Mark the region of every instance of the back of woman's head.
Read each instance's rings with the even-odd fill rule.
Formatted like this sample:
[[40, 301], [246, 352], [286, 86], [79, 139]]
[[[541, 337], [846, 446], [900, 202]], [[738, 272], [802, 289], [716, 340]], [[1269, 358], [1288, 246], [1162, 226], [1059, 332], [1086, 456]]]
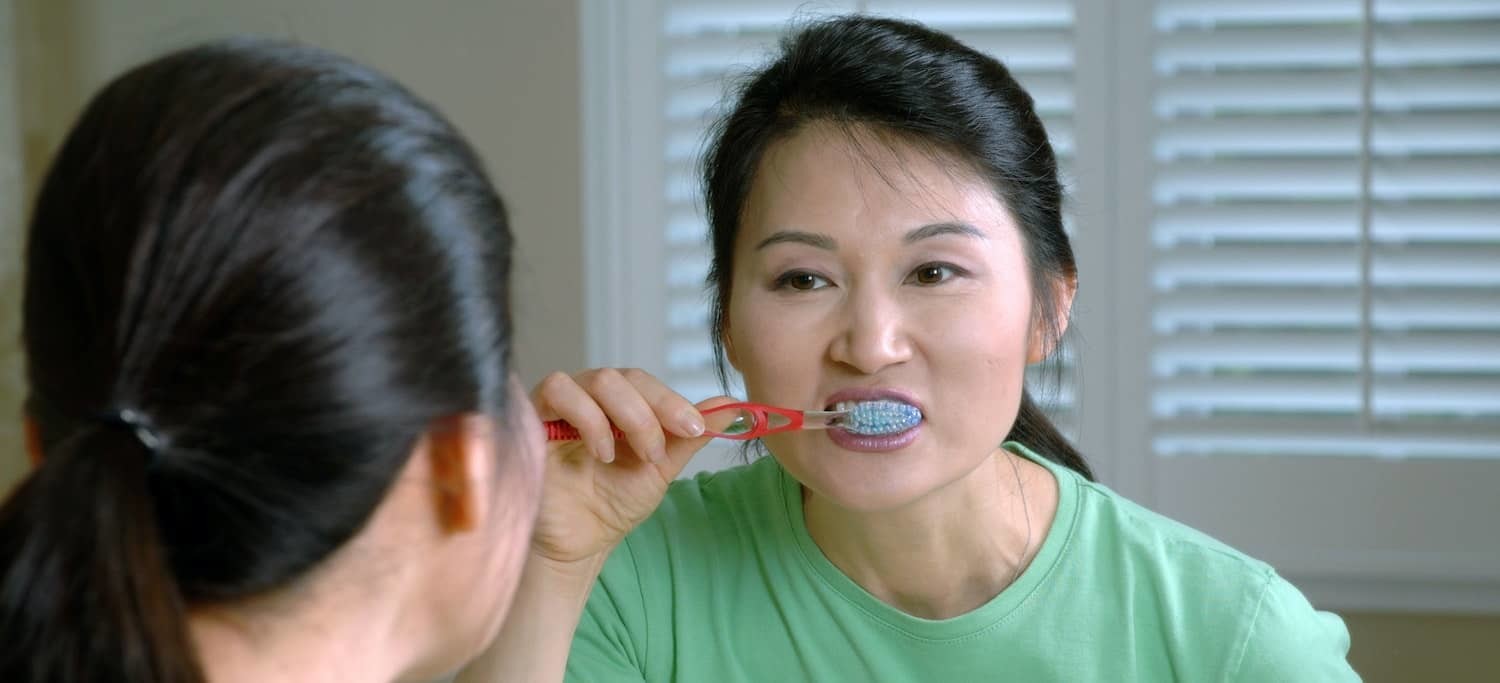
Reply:
[[57, 154], [36, 202], [26, 254], [24, 336], [31, 392], [28, 408], [42, 458], [0, 511], [0, 678], [6, 681], [201, 680], [202, 674], [187, 631], [184, 605], [225, 602], [266, 593], [308, 572], [360, 531], [433, 421], [472, 411], [503, 417], [508, 388], [510, 327], [507, 287], [511, 241], [504, 209], [473, 152], [444, 119], [397, 84], [366, 68], [315, 49], [260, 41], [232, 41], [179, 51], [120, 76], [94, 98]]
[[[924, 149], [988, 182], [1019, 225], [1033, 291], [1033, 314], [1050, 348], [1056, 348], [1066, 324], [1058, 302], [1076, 278], [1076, 262], [1062, 222], [1062, 193], [1055, 156], [1032, 99], [1000, 62], [967, 46], [952, 37], [911, 22], [858, 14], [811, 22], [784, 39], [773, 62], [751, 74], [738, 91], [730, 109], [717, 123], [702, 167], [713, 258], [710, 272], [712, 335], [722, 379], [726, 373], [723, 344], [736, 241], [746, 201], [767, 148], [815, 124], [834, 125], [850, 133], [851, 142], [861, 143], [854, 129], [872, 129], [890, 142]], [[1085, 461], [1025, 393], [1020, 411], [1009, 436], [1090, 477]]]

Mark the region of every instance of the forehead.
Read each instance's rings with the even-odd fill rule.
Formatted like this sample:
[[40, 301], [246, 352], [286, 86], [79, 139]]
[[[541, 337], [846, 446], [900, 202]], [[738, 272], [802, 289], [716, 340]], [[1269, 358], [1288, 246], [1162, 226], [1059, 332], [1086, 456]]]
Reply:
[[755, 234], [789, 228], [835, 233], [858, 227], [859, 234], [877, 234], [887, 231], [905, 231], [924, 224], [947, 221], [966, 222], [989, 234], [1014, 233], [1014, 222], [994, 190], [969, 164], [952, 155], [863, 127], [844, 127], [817, 123], [771, 145], [764, 156], [746, 200], [741, 232]]

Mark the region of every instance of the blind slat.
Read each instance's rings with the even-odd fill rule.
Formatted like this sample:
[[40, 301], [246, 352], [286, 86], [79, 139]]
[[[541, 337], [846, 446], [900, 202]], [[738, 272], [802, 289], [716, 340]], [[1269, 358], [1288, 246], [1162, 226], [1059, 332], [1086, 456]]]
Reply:
[[[1353, 201], [1291, 202], [1184, 204], [1161, 207], [1157, 213], [1154, 238], [1159, 248], [1181, 244], [1246, 243], [1356, 242], [1359, 237], [1359, 205]], [[1437, 243], [1500, 244], [1500, 200], [1472, 201], [1439, 200], [1415, 202], [1376, 202], [1372, 214], [1372, 236], [1376, 243], [1409, 244]]]
[[[1155, 104], [1158, 115], [1165, 116], [1243, 113], [1356, 112], [1360, 109], [1358, 69], [1269, 72], [1187, 73], [1160, 79]], [[1375, 111], [1412, 110], [1467, 110], [1500, 108], [1500, 66], [1456, 66], [1384, 70], [1374, 85]]]
[[1229, 420], [1227, 426], [1211, 423], [1205, 428], [1203, 424], [1180, 425], [1167, 420], [1153, 441], [1153, 449], [1159, 454], [1169, 456], [1345, 456], [1364, 455], [1391, 458], [1432, 457], [1457, 458], [1500, 458], [1500, 431], [1481, 431], [1471, 434], [1458, 434], [1450, 427], [1438, 429], [1382, 430], [1379, 440], [1371, 440], [1366, 432], [1348, 421], [1314, 421], [1309, 425], [1278, 421], [1254, 420], [1246, 426], [1242, 420]]
[[[1158, 0], [1155, 26], [1162, 31], [1187, 26], [1224, 25], [1275, 25], [1298, 26], [1359, 21], [1361, 13], [1360, 2], [1347, 0]], [[1500, 19], [1500, 7], [1490, 0], [1376, 0], [1376, 14], [1382, 21], [1406, 21], [1413, 22]]]
[[[1165, 204], [1181, 201], [1222, 199], [1239, 200], [1261, 198], [1292, 199], [1315, 199], [1352, 198], [1360, 194], [1358, 159], [1351, 155], [1309, 158], [1272, 158], [1180, 159], [1163, 162], [1158, 168], [1156, 201]], [[1379, 199], [1492, 198], [1500, 194], [1500, 155], [1463, 157], [1449, 156], [1376, 158], [1373, 173], [1373, 193]]]
[[[1358, 69], [1361, 61], [1362, 32], [1358, 22], [1348, 24], [1217, 27], [1166, 34], [1158, 45], [1155, 63], [1159, 72], [1166, 73], [1188, 70], [1244, 70], [1326, 68]], [[1500, 21], [1468, 21], [1460, 23], [1436, 24], [1377, 24], [1373, 58], [1377, 67], [1409, 67], [1430, 65], [1489, 64], [1500, 62]]]
[[[1360, 337], [1356, 328], [1340, 332], [1312, 331], [1252, 331], [1180, 333], [1160, 340], [1156, 345], [1153, 369], [1158, 376], [1167, 377], [1182, 373], [1313, 372], [1357, 372], [1360, 368]], [[1373, 342], [1373, 363], [1375, 372], [1397, 374], [1424, 373], [1500, 373], [1500, 338], [1492, 334], [1419, 333], [1394, 335], [1377, 335]]]
[[[1195, 158], [1356, 155], [1360, 152], [1359, 116], [1351, 112], [1331, 114], [1315, 113], [1217, 117], [1176, 121], [1158, 134], [1154, 149], [1158, 159]], [[1500, 109], [1463, 112], [1424, 112], [1376, 115], [1373, 121], [1373, 151], [1376, 156], [1404, 156], [1442, 154], [1500, 154]]]
[[[1301, 288], [1283, 285], [1257, 287], [1236, 287], [1178, 290], [1157, 295], [1152, 328], [1162, 334], [1188, 329], [1222, 328], [1228, 330], [1318, 328], [1355, 328], [1360, 324], [1358, 288]], [[1489, 289], [1472, 287], [1459, 290], [1407, 290], [1379, 292], [1374, 301], [1372, 323], [1376, 330], [1405, 331], [1424, 330], [1500, 332], [1500, 288]]]

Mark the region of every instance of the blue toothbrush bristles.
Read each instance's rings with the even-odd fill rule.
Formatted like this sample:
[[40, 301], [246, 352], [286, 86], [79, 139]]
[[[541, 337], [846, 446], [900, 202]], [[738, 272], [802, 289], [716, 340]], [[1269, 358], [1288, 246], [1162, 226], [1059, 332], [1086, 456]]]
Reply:
[[923, 418], [921, 411], [916, 407], [906, 403], [890, 400], [878, 400], [856, 403], [838, 426], [843, 429], [856, 434], [873, 436], [895, 434], [907, 431], [921, 422]]

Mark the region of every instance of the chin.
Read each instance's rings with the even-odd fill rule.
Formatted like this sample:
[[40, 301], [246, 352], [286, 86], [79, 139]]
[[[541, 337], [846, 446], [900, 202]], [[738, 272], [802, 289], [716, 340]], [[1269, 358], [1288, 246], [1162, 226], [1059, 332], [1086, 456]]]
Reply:
[[787, 444], [781, 448], [768, 444], [786, 470], [805, 487], [838, 506], [851, 511], [874, 512], [899, 508], [916, 501], [942, 487], [946, 482], [943, 472], [937, 471], [935, 458], [915, 445], [898, 451], [875, 453], [847, 451], [832, 444], [824, 437], [822, 442]]
[[[801, 432], [798, 439], [780, 445], [768, 443], [773, 453], [784, 453], [788, 456], [778, 458], [786, 470], [807, 488], [844, 509], [861, 512], [874, 512], [898, 509], [913, 504], [966, 478], [981, 464], [993, 455], [995, 449], [954, 447], [939, 445], [930, 433], [901, 449], [884, 452], [858, 452], [841, 448], [817, 432]], [[984, 454], [974, 458], [959, 458], [954, 455], [971, 451]]]

